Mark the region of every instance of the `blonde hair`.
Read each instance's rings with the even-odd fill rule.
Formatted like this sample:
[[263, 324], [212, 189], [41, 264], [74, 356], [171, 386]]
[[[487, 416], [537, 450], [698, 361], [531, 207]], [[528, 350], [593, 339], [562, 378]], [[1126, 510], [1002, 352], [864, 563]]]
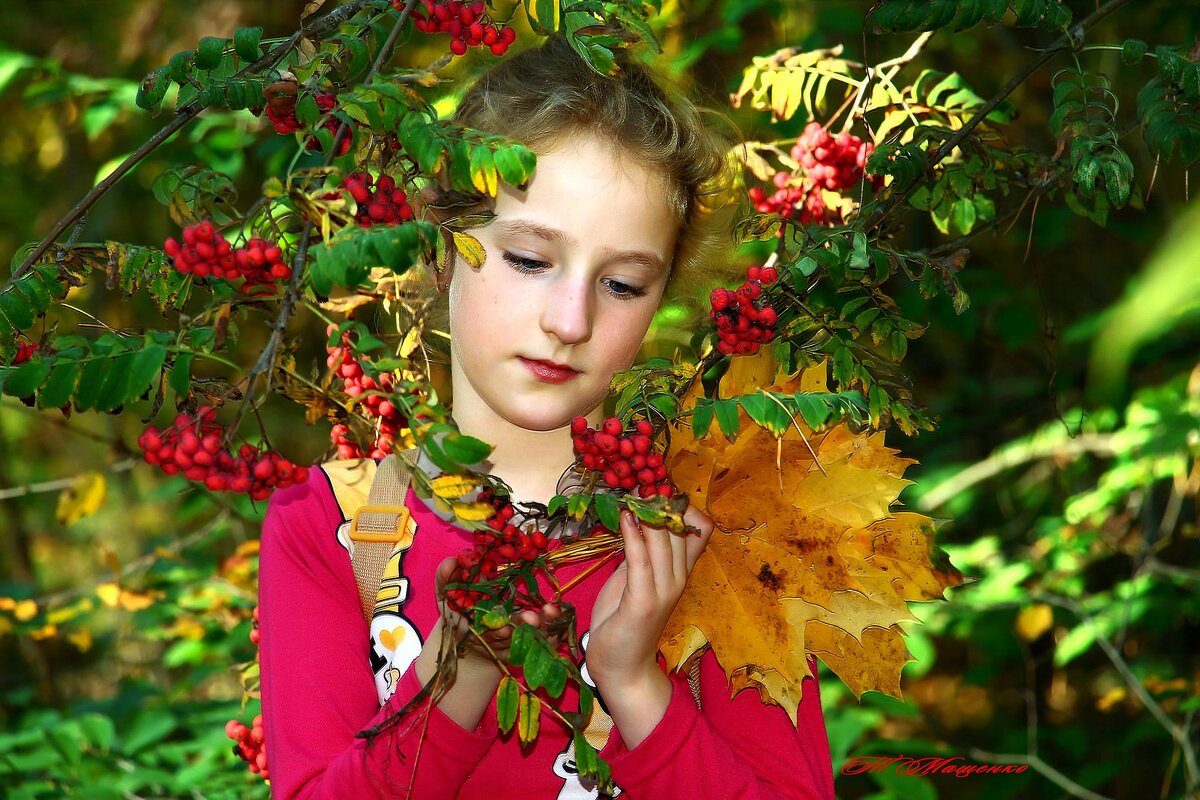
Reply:
[[[621, 71], [617, 76], [602, 76], [589, 67], [561, 34], [549, 36], [541, 45], [508, 58], [479, 77], [462, 97], [452, 120], [459, 125], [501, 135], [543, 152], [580, 134], [597, 135], [664, 179], [669, 204], [679, 227], [664, 297], [687, 297], [697, 289], [708, 289], [719, 274], [728, 274], [734, 206], [724, 201], [732, 175], [727, 154], [731, 145], [714, 127], [705, 126], [705, 115], [724, 122], [722, 116], [704, 110], [683, 94], [673, 91], [647, 67], [634, 61], [628, 50], [617, 50], [616, 59]], [[434, 304], [434, 322], [447, 322], [444, 296]], [[480, 195], [478, 208], [488, 208], [491, 198]]]

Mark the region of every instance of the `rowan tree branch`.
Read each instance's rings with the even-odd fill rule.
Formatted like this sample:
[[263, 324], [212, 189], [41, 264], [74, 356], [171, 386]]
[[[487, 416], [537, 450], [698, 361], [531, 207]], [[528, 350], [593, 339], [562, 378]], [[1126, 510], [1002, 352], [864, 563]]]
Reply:
[[[173, 119], [130, 155], [107, 176], [87, 193], [64, 217], [60, 219], [10, 276], [3, 288], [7, 289], [12, 283], [40, 260], [51, 247], [73, 223], [82, 219], [89, 209], [147, 156], [197, 117], [205, 108], [197, 98], [177, 111]], [[325, 33], [336, 28], [368, 4], [370, 0], [351, 0], [308, 26], [302, 25], [301, 29], [256, 61], [237, 72], [234, 78], [272, 68], [305, 37]]]
[[[292, 274], [275, 320], [272, 325], [269, 339], [255, 363], [247, 373], [245, 397], [233, 422], [228, 429], [227, 436], [232, 437], [240, 427], [247, 411], [254, 402], [253, 386], [260, 376], [266, 375], [265, 394], [270, 392], [273, 382], [274, 374], [272, 369], [283, 341], [288, 324], [299, 302], [307, 260], [307, 255], [315, 224], [311, 217], [305, 224], [292, 265]], [[370, 69], [363, 79], [362, 84], [369, 83], [389, 59], [394, 45], [415, 7], [416, 0], [407, 0], [399, 18], [378, 53]], [[323, 165], [329, 167], [339, 151], [342, 140], [349, 132], [349, 126], [344, 121], [338, 125]]]
[[866, 227], [878, 227], [919, 188], [935, 167], [948, 156], [1014, 91], [1034, 73], [1055, 57], [1063, 52], [1081, 47], [1084, 35], [1131, 0], [1109, 0], [1080, 22], [1069, 27], [1067, 31], [1037, 56], [1029, 61], [958, 130], [950, 137], [928, 158], [920, 176], [904, 189], [893, 192], [872, 215]]

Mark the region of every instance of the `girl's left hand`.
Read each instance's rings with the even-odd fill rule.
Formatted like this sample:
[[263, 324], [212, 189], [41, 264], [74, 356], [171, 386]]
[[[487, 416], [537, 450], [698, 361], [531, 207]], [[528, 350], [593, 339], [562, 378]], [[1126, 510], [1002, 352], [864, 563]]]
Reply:
[[699, 536], [673, 534], [667, 528], [644, 525], [628, 510], [622, 512], [620, 525], [624, 546], [624, 560], [601, 589], [593, 606], [586, 660], [588, 672], [603, 696], [606, 685], [623, 686], [636, 685], [663, 675], [657, 664], [658, 639], [685, 587], [689, 575], [712, 535], [715, 522], [693, 505], [689, 505], [682, 520], [701, 531]]

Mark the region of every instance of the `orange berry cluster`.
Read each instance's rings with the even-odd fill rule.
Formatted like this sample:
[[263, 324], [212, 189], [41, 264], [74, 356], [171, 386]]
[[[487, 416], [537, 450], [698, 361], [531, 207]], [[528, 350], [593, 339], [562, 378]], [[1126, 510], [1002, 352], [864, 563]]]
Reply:
[[[833, 225], [843, 221], [840, 210], [827, 206], [822, 190], [844, 192], [864, 180], [866, 163], [875, 146], [845, 131], [835, 136], [815, 120], [807, 125], [791, 149], [791, 156], [803, 169], [803, 174], [797, 175], [784, 171], [777, 172], [772, 181], [776, 190], [769, 196], [761, 186], [749, 189], [749, 198], [760, 213], [777, 213], [787, 218], [795, 217], [802, 223]], [[881, 177], [868, 177], [874, 188], [878, 189], [882, 184]]]
[[[367, 375], [350, 350], [349, 334], [345, 334], [341, 346], [327, 347], [327, 365], [342, 382], [344, 391], [352, 398], [362, 397], [360, 407], [365, 415], [375, 422], [376, 438], [373, 448], [367, 455], [380, 460], [392, 451], [394, 440], [408, 423], [400, 410], [382, 393], [392, 393], [394, 386], [394, 375], [389, 372], [381, 372], [377, 380]], [[338, 423], [331, 431], [331, 442], [337, 446], [339, 458], [347, 459], [364, 457], [362, 450], [352, 438], [349, 426]], [[331, 336], [337, 327], [329, 325], [326, 333]]]
[[[495, 578], [501, 564], [536, 561], [544, 552], [549, 541], [541, 531], [525, 532], [511, 522], [516, 510], [506, 498], [499, 496], [488, 486], [478, 494], [478, 501], [490, 504], [495, 509], [485, 522], [489, 530], [475, 530], [472, 535], [477, 544], [458, 553], [456, 569], [449, 578], [450, 582], [470, 584]], [[455, 610], [464, 611], [471, 609], [480, 600], [488, 596], [480, 591], [464, 588], [451, 588], [446, 591], [447, 599]]]
[[179, 272], [203, 278], [211, 277], [232, 281], [243, 278], [242, 293], [253, 293], [257, 288], [268, 289], [277, 281], [291, 278], [292, 267], [285, 261], [280, 247], [260, 237], [252, 237], [245, 246], [234, 249], [228, 241], [218, 234], [210, 221], [206, 220], [183, 229], [181, 242], [171, 237], [164, 242], [164, 252], [172, 258], [174, 266]]
[[248, 769], [265, 780], [269, 780], [269, 774], [262, 715], [258, 714], [253, 718], [252, 727], [248, 728], [245, 724], [237, 720], [230, 720], [226, 723], [225, 730], [227, 736], [235, 741], [233, 749], [234, 754], [248, 763]]
[[778, 276], [774, 267], [751, 266], [747, 271], [747, 277], [744, 283], [734, 291], [721, 287], [714, 289], [710, 296], [710, 317], [716, 323], [718, 338], [717, 350], [726, 355], [756, 353], [761, 343], [771, 342], [775, 336], [773, 328], [777, 320], [777, 311], [760, 300], [762, 286], [774, 283]]
[[[485, 2], [464, 3], [460, 0], [422, 0], [422, 5], [414, 10], [414, 28], [425, 33], [448, 33], [451, 37], [450, 50], [454, 55], [463, 56], [470, 46], [488, 46], [493, 55], [503, 56], [515, 39], [517, 34], [513, 28], [496, 24], [487, 16]], [[393, 0], [394, 7], [398, 10], [402, 8], [405, 0]]]
[[382, 174], [376, 183], [368, 172], [357, 172], [349, 175], [344, 179], [343, 184], [350, 193], [357, 205], [356, 219], [361, 227], [369, 227], [379, 224], [396, 224], [413, 219], [414, 213], [405, 191], [397, 187], [395, 179], [391, 175]]
[[182, 474], [189, 480], [203, 482], [209, 490], [245, 493], [255, 500], [265, 500], [274, 488], [285, 488], [308, 480], [308, 468], [295, 465], [278, 453], [261, 451], [248, 444], [243, 444], [236, 455], [222, 447], [223, 429], [215, 422], [216, 408], [202, 405], [195, 416], [179, 413], [171, 426], [162, 431], [149, 425], [138, 438], [146, 462], [156, 466], [169, 475]]
[[610, 488], [636, 491], [639, 497], [647, 498], [657, 494], [670, 498], [675, 491], [667, 477], [667, 470], [661, 453], [651, 452], [653, 427], [647, 419], [639, 420], [631, 431], [625, 431], [623, 423], [616, 416], [606, 419], [599, 430], [590, 429], [584, 416], [576, 416], [571, 423], [573, 448], [586, 469], [601, 472], [605, 483]]

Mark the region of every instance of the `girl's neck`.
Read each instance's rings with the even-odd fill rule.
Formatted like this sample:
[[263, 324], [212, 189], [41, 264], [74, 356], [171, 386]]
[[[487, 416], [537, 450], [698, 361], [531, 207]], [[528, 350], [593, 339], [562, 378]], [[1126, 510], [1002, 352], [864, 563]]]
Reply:
[[[529, 430], [502, 418], [484, 404], [454, 410], [453, 417], [462, 433], [481, 439], [493, 445], [494, 449], [482, 470], [502, 480], [512, 489], [511, 501], [515, 503], [534, 502], [545, 504], [560, 491], [560, 479], [575, 458], [569, 426], [547, 431]], [[589, 424], [597, 424], [590, 417], [600, 415], [598, 410], [589, 416]]]

